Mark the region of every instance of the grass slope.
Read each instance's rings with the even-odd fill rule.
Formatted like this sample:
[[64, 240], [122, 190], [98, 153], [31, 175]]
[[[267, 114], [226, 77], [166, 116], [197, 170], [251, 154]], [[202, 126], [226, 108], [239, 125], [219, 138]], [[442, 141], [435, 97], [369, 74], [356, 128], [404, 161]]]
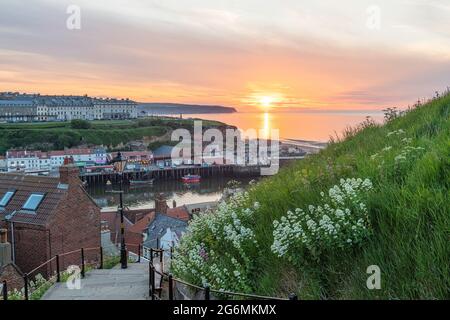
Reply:
[[[259, 202], [260, 206], [253, 221], [248, 225], [253, 231], [259, 245], [250, 250], [252, 265], [245, 276], [251, 280], [252, 291], [262, 294], [285, 297], [291, 292], [296, 292], [301, 299], [407, 299], [450, 298], [450, 208], [449, 195], [450, 173], [450, 94], [424, 104], [382, 126], [367, 123], [359, 128], [347, 131], [344, 141], [330, 143], [329, 147], [319, 153], [280, 171], [278, 175], [264, 180], [249, 189], [250, 203]], [[293, 263], [274, 255], [270, 249], [273, 242], [273, 222], [294, 208], [307, 208], [320, 202], [320, 192], [326, 192], [342, 178], [369, 178], [375, 187], [368, 197], [367, 204], [373, 234], [359, 246], [328, 252], [319, 260], [312, 259], [307, 251], [299, 251]], [[367, 290], [366, 281], [369, 276], [366, 271], [369, 265], [379, 265], [381, 272], [381, 290]], [[202, 241], [209, 250], [213, 250], [217, 256], [226, 257], [225, 245], [216, 242], [204, 231]], [[407, 153], [404, 159], [400, 156], [407, 145], [422, 151]]]
[[[104, 145], [113, 148], [122, 143], [126, 143], [133, 140], [138, 140], [147, 137], [159, 137], [176, 128], [183, 128], [192, 129], [194, 120], [188, 119], [158, 118], [145, 118], [147, 119], [132, 120], [92, 121], [89, 129], [73, 129], [70, 122], [25, 123], [13, 124], [15, 123], [0, 124], [0, 154], [4, 154], [8, 149], [15, 148], [31, 148], [45, 150], [57, 150], [84, 144]], [[214, 121], [203, 121], [203, 126], [221, 126], [224, 124]]]

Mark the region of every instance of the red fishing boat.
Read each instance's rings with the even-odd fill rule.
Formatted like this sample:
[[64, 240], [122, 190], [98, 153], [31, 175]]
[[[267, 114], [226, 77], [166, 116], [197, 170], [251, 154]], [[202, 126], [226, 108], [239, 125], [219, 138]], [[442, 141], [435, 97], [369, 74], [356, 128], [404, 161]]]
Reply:
[[191, 175], [189, 174], [182, 177], [182, 181], [185, 183], [196, 183], [200, 182], [201, 176], [197, 175]]

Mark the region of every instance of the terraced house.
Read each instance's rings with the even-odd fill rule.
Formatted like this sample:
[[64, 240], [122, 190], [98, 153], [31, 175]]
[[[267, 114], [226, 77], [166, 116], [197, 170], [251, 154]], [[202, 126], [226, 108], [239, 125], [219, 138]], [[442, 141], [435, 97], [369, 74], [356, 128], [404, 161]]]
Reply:
[[137, 103], [128, 99], [98, 98], [94, 98], [87, 96], [78, 96], [27, 94], [2, 92], [0, 95], [0, 120], [12, 122], [43, 121], [69, 121], [75, 119], [91, 120], [114, 119], [130, 119], [137, 118]]
[[[65, 253], [82, 248], [92, 248], [100, 246], [100, 209], [85, 191], [78, 177], [79, 172], [77, 167], [70, 162], [60, 167], [60, 178], [52, 177], [31, 176], [14, 173], [6, 173], [0, 174], [0, 228], [7, 228], [11, 246], [11, 260], [24, 272], [28, 272], [58, 254]], [[65, 267], [79, 258], [68, 255], [61, 261]], [[95, 261], [99, 256], [87, 254], [87, 259]], [[55, 270], [39, 270], [42, 274], [54, 271]]]
[[37, 150], [8, 150], [6, 156], [6, 169], [10, 172], [15, 172], [19, 171], [30, 172], [42, 170], [54, 170], [63, 165], [64, 161], [67, 157], [71, 157], [73, 159], [74, 163], [82, 166], [87, 165], [103, 165], [107, 163], [107, 153], [105, 148], [101, 147], [94, 148], [76, 148], [44, 152]]

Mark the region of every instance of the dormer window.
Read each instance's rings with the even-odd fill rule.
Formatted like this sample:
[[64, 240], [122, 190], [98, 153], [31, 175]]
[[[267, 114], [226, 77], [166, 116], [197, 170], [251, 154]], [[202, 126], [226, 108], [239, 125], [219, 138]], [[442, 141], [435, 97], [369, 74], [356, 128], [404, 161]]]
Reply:
[[0, 207], [6, 207], [12, 198], [15, 193], [15, 190], [10, 190], [12, 191], [7, 191], [3, 196], [0, 201]]
[[35, 193], [31, 194], [25, 203], [22, 208], [24, 210], [36, 211], [37, 209], [41, 203], [45, 195], [41, 193]]

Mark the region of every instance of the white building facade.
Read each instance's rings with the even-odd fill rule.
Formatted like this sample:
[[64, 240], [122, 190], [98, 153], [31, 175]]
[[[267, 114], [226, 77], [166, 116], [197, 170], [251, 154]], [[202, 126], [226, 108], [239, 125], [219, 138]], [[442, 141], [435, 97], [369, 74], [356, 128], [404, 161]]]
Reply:
[[0, 93], [0, 117], [12, 122], [27, 121], [70, 121], [75, 119], [88, 120], [127, 119], [133, 119], [138, 118], [137, 103], [128, 99], [94, 98], [86, 96], [46, 96], [48, 95], [10, 94]]
[[70, 149], [58, 151], [43, 152], [37, 151], [9, 150], [6, 155], [7, 172], [17, 172], [50, 171], [55, 170], [64, 164], [64, 159], [67, 157], [72, 157], [75, 163], [90, 165], [103, 165], [107, 163], [108, 159], [106, 149], [102, 148], [94, 148], [92, 149], [87, 148], [83, 149]]

